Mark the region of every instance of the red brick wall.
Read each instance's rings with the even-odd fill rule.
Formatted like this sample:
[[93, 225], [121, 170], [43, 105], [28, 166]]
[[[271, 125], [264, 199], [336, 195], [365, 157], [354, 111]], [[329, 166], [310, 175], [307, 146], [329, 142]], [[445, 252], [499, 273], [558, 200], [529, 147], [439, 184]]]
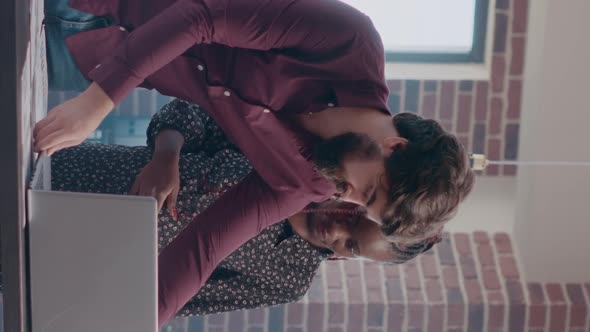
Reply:
[[488, 331], [493, 332], [516, 331], [590, 331], [588, 308], [590, 296], [590, 284], [526, 284], [522, 280], [509, 237], [505, 232], [491, 235], [483, 232], [446, 234], [444, 240], [431, 251], [415, 260], [400, 266], [384, 266], [371, 263], [355, 261], [325, 263], [304, 299], [297, 303], [256, 310], [208, 316], [203, 318], [179, 319], [172, 323], [170, 331], [250, 331], [269, 331], [307, 332], [324, 331], [336, 332], [453, 331]]
[[[389, 82], [391, 93], [388, 103], [393, 112], [404, 111], [415, 112], [425, 117], [439, 120], [445, 128], [458, 135], [469, 151], [487, 154], [489, 159], [500, 160], [512, 160], [517, 158], [523, 70], [524, 64], [524, 47], [526, 40], [526, 20], [528, 4], [527, 0], [497, 0], [495, 12], [495, 36], [493, 42], [492, 74], [490, 81], [424, 81], [410, 80]], [[510, 166], [500, 167], [491, 165], [486, 171], [486, 175], [514, 175], [517, 168]]]

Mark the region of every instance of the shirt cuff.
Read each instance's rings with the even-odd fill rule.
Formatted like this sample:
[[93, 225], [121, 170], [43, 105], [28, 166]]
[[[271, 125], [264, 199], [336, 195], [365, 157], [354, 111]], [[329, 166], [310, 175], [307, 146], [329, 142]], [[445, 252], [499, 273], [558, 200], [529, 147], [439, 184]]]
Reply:
[[139, 78], [123, 64], [122, 64], [113, 57], [111, 57], [95, 67], [88, 75], [91, 80], [97, 83], [110, 98], [115, 105], [119, 104], [133, 89], [140, 85], [143, 80]]

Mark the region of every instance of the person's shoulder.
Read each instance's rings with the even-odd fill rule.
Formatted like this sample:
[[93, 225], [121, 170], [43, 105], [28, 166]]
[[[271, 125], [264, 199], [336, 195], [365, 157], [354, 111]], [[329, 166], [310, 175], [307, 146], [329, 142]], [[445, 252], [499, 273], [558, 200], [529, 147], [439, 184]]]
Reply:
[[282, 1], [274, 1], [273, 3], [277, 8], [281, 7], [285, 9], [284, 14], [288, 16], [294, 15], [301, 18], [301, 22], [305, 24], [316, 23], [315, 26], [325, 33], [335, 33], [340, 35], [352, 33], [367, 36], [371, 35], [374, 28], [372, 21], [368, 16], [352, 6], [339, 0], [284, 0]]
[[357, 56], [363, 57], [365, 63], [368, 58], [370, 63], [375, 62], [382, 65], [384, 54], [384, 49], [381, 37], [370, 17], [356, 8], [348, 4], [338, 0], [301, 0], [308, 3], [310, 15], [317, 21], [317, 25], [323, 27], [324, 34], [333, 35], [333, 38], [341, 42], [341, 46], [348, 45], [347, 50]]

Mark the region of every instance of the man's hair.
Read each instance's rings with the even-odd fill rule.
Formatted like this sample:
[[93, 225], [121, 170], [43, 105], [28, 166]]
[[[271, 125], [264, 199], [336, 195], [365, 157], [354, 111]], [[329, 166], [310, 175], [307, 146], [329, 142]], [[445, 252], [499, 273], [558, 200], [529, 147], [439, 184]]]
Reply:
[[385, 235], [398, 242], [415, 242], [432, 236], [441, 230], [444, 223], [456, 213], [459, 203], [467, 196], [473, 187], [474, 175], [469, 166], [466, 152], [456, 137], [446, 132], [436, 121], [425, 119], [411, 113], [401, 113], [393, 116], [393, 123], [400, 136], [407, 139], [408, 143], [402, 147], [396, 148], [386, 160], [386, 170], [389, 183], [388, 203], [383, 218], [382, 229]]

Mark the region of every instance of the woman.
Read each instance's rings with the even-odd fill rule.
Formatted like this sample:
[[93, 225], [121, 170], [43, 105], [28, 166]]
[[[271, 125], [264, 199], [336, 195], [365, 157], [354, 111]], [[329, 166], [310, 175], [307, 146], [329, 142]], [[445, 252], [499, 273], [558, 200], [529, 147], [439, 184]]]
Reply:
[[431, 248], [435, 241], [426, 241], [405, 247], [395, 246], [383, 235], [378, 225], [368, 220], [355, 208], [346, 203], [337, 201], [328, 201], [265, 229], [258, 235], [244, 244], [222, 261], [198, 293], [178, 312], [177, 316], [202, 315], [242, 309], [248, 309], [293, 302], [304, 296], [322, 262], [332, 259], [360, 259], [382, 264], [400, 264]]

